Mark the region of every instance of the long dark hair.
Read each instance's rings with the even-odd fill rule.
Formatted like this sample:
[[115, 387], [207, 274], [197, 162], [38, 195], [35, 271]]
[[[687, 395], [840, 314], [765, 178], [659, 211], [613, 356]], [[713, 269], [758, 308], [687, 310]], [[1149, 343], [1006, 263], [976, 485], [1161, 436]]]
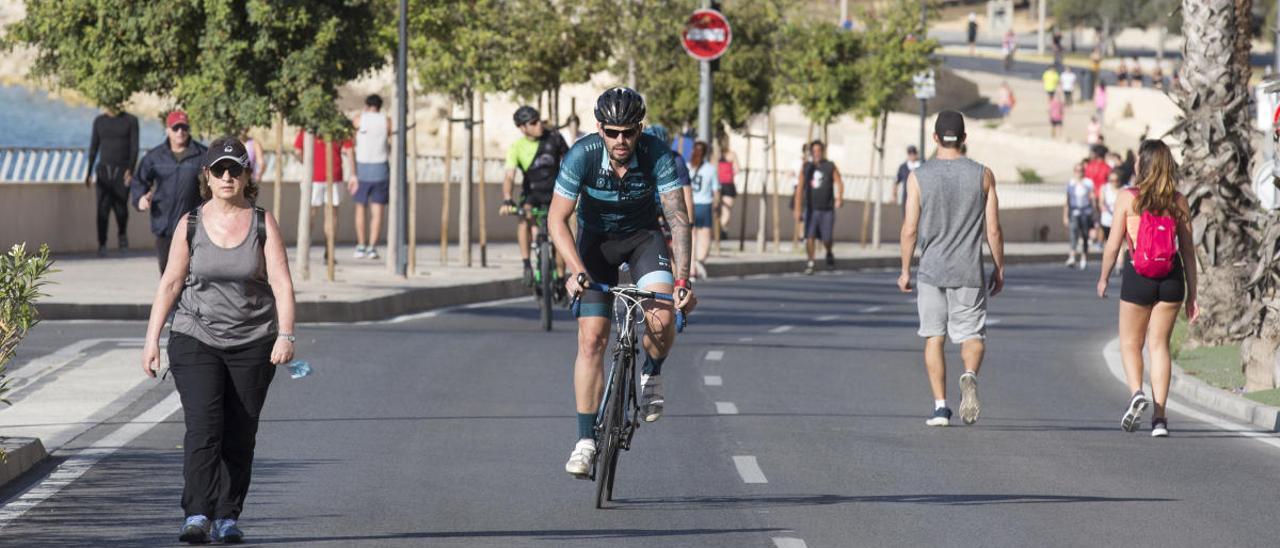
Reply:
[[1173, 215], [1181, 221], [1186, 221], [1177, 205], [1177, 180], [1176, 175], [1178, 167], [1168, 146], [1160, 140], [1150, 139], [1142, 142], [1139, 151], [1138, 171], [1136, 175], [1136, 185], [1138, 189], [1138, 196], [1134, 203], [1134, 213], [1150, 212]]

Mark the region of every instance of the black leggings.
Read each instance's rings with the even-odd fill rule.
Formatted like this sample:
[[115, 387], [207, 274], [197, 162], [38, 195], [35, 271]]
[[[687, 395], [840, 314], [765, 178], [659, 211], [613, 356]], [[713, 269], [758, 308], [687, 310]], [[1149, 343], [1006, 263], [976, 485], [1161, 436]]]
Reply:
[[259, 416], [276, 368], [269, 360], [276, 336], [228, 349], [215, 348], [185, 334], [174, 332], [170, 335], [168, 350], [172, 370], [182, 404], [186, 428], [184, 440], [184, 484], [182, 506], [186, 516], [203, 515], [211, 519], [238, 519], [250, 484]]
[[97, 207], [96, 226], [99, 247], [107, 244], [109, 219], [110, 213], [114, 211], [116, 217], [118, 241], [122, 242], [127, 241], [128, 201], [128, 189], [124, 186], [123, 175], [123, 168], [111, 166], [99, 165], [96, 169], [96, 185]]

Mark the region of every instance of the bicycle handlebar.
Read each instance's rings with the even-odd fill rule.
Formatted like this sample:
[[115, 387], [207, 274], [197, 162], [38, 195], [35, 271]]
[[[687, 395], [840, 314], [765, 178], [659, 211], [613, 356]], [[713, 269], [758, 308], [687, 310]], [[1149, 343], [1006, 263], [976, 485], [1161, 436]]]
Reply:
[[[635, 297], [655, 299], [675, 303], [675, 298], [672, 294], [649, 291], [631, 286], [611, 286], [600, 283], [585, 283], [585, 275], [579, 274], [579, 282], [586, 290], [594, 290], [606, 293], [613, 293], [624, 294]], [[682, 310], [676, 309], [676, 327], [678, 333], [682, 333], [684, 328], [687, 324], [687, 318]], [[572, 302], [572, 312], [576, 318], [579, 314], [581, 299], [580, 295]]]

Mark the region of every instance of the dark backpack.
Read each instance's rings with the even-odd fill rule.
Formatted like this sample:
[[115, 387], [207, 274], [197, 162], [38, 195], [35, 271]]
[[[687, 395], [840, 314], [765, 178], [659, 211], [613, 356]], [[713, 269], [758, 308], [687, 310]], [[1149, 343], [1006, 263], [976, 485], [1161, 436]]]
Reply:
[[562, 138], [557, 132], [550, 131], [540, 140], [537, 151], [531, 164], [524, 172], [525, 185], [530, 193], [539, 196], [548, 197], [554, 192], [555, 182], [559, 172], [560, 164], [567, 150], [567, 146]]
[[[193, 241], [195, 236], [199, 221], [200, 206], [196, 206], [188, 215], [187, 222], [187, 242], [189, 255], [193, 255], [194, 250]], [[255, 205], [254, 209], [257, 225], [258, 246], [261, 251], [264, 248], [267, 235], [266, 226], [265, 213], [264, 209]]]

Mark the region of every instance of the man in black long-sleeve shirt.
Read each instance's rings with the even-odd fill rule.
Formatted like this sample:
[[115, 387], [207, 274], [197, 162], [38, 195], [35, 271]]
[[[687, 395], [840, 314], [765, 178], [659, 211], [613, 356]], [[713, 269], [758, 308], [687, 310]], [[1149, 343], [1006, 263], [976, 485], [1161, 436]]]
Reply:
[[136, 116], [109, 108], [93, 122], [85, 185], [92, 186], [96, 175], [98, 255], [102, 256], [106, 254], [107, 230], [110, 212], [114, 211], [117, 219], [118, 241], [121, 251], [128, 248], [127, 232], [129, 183], [138, 159], [139, 145], [139, 125]]

